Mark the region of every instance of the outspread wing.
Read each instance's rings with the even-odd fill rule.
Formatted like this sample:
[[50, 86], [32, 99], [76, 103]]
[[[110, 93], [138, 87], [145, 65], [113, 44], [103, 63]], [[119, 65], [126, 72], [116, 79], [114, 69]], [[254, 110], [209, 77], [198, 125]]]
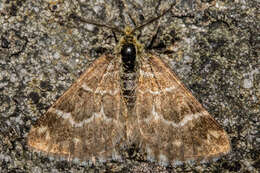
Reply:
[[97, 159], [103, 161], [112, 159], [116, 160], [120, 159], [119, 149], [125, 140], [124, 120], [120, 114], [123, 114], [125, 107], [121, 102], [119, 73], [120, 63], [119, 59], [108, 56], [102, 56], [95, 61], [82, 75], [54, 104], [38, 121], [36, 125], [30, 130], [28, 137], [28, 145], [34, 148], [49, 153], [66, 156], [72, 158], [78, 158], [84, 160], [93, 160]]
[[184, 86], [174, 73], [164, 63], [161, 59], [151, 55], [147, 55], [147, 57], [140, 57], [140, 63], [139, 78], [137, 88], [136, 112], [138, 119], [138, 124], [142, 138], [142, 148], [147, 154], [148, 160], [160, 162], [162, 164], [177, 163], [188, 160], [205, 159], [218, 156], [229, 152], [230, 148], [230, 144], [229, 139], [226, 133], [221, 127]]

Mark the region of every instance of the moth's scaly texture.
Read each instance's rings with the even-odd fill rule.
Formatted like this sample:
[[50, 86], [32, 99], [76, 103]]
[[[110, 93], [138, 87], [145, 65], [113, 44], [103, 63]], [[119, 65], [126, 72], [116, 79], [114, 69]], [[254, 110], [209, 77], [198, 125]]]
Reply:
[[[153, 54], [145, 52], [127, 27], [125, 34], [122, 38], [114, 54], [110, 55], [104, 55], [97, 59], [81, 76], [51, 107], [38, 121], [32, 128], [28, 136], [28, 143], [31, 147], [45, 152], [83, 160], [97, 160], [102, 162], [108, 160], [120, 160], [124, 159], [121, 153], [133, 144], [138, 147], [148, 161], [156, 161], [163, 165], [177, 163], [181, 161], [206, 159], [219, 156], [225, 154], [230, 151], [230, 144], [228, 136], [224, 130], [191, 94], [172, 71], [160, 58]], [[136, 58], [134, 66], [130, 72], [123, 67], [122, 55], [119, 51], [123, 46], [128, 44], [133, 44], [136, 50]]]

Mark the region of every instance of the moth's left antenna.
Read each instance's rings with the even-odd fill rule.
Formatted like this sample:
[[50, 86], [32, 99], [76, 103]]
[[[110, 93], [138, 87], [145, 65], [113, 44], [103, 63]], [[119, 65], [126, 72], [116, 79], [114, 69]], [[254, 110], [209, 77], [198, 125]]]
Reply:
[[90, 20], [84, 19], [81, 17], [74, 14], [72, 14], [68, 17], [73, 19], [76, 20], [90, 24], [95, 25], [101, 27], [105, 27], [112, 30], [113, 31], [120, 33], [122, 33], [123, 35], [124, 31], [123, 31], [118, 28], [114, 26], [110, 26], [105, 24], [98, 23], [94, 21]]

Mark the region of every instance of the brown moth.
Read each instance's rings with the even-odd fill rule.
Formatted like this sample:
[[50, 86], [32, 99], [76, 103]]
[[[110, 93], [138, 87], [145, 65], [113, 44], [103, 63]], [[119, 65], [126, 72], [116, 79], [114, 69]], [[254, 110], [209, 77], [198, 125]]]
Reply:
[[156, 20], [168, 12], [171, 8], [161, 15], [134, 29], [126, 27], [124, 31], [108, 26], [89, 21], [84, 22], [96, 25], [106, 27], [123, 34], [113, 54], [104, 55], [97, 59], [92, 64], [80, 77], [48, 110], [37, 122], [31, 129], [28, 135], [28, 145], [32, 148], [52, 154], [93, 162], [97, 161], [102, 162], [109, 160], [114, 160], [121, 161], [124, 159], [123, 152], [133, 145], [138, 147], [143, 156], [144, 160], [153, 161], [163, 165], [178, 163], [189, 160], [200, 160], [213, 158], [227, 153], [231, 150], [229, 138], [223, 129], [195, 98], [191, 93], [181, 82], [175, 74], [161, 59], [152, 53], [145, 51], [134, 35], [135, 31]]

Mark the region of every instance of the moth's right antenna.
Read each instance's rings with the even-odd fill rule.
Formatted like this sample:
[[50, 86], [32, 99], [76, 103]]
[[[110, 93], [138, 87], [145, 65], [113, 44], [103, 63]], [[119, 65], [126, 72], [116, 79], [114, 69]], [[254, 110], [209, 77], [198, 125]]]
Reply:
[[150, 24], [157, 20], [166, 14], [173, 8], [174, 4], [171, 4], [170, 8], [168, 9], [158, 16], [154, 18], [152, 18], [147, 21], [143, 24], [139, 26], [138, 26], [135, 28], [134, 28], [132, 32], [136, 32], [134, 31], [139, 30], [141, 29], [145, 26]]

